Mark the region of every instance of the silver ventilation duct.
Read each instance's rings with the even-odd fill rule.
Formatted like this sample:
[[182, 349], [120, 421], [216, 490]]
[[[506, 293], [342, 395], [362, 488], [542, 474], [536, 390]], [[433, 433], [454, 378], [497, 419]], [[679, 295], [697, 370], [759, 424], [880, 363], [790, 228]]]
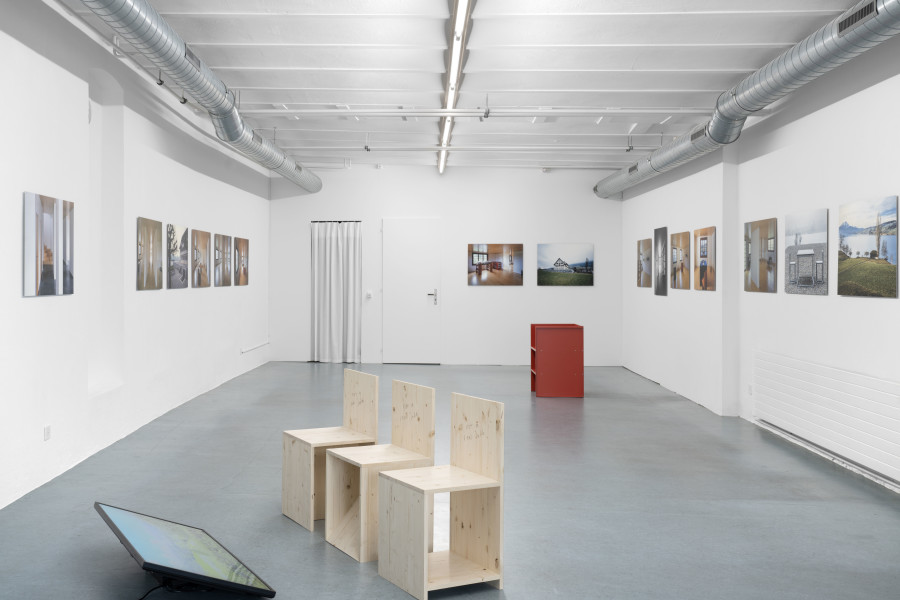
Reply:
[[218, 137], [252, 160], [278, 173], [311, 193], [319, 192], [323, 186], [321, 179], [288, 157], [285, 152], [247, 127], [237, 110], [234, 95], [186, 45], [184, 41], [146, 0], [81, 0], [84, 4], [179, 86], [209, 113]]
[[746, 118], [800, 87], [900, 32], [900, 0], [867, 0], [858, 3], [846, 12], [815, 32], [720, 96], [710, 121], [653, 152], [647, 158], [600, 181], [593, 189], [597, 196], [606, 198], [717, 149], [738, 139]]

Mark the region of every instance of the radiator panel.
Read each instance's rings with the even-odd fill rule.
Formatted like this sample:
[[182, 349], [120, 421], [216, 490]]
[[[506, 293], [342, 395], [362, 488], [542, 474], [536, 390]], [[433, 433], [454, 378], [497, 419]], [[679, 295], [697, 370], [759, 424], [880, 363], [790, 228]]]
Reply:
[[766, 422], [892, 480], [900, 481], [900, 383], [889, 381], [768, 352], [758, 352], [755, 357], [753, 375], [753, 394], [756, 400], [754, 418]]

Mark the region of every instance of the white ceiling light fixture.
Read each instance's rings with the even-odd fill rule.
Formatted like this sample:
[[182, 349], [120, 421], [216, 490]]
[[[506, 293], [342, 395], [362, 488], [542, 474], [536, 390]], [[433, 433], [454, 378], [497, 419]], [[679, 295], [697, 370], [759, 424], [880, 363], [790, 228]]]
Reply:
[[[450, 59], [447, 74], [443, 109], [454, 109], [457, 101], [462, 70], [462, 66], [466, 43], [469, 31], [469, 24], [470, 0], [455, 0], [452, 18], [452, 29], [450, 33]], [[441, 126], [440, 144], [441, 148], [438, 159], [438, 171], [442, 175], [446, 167], [449, 142], [452, 125], [452, 117], [442, 117]]]

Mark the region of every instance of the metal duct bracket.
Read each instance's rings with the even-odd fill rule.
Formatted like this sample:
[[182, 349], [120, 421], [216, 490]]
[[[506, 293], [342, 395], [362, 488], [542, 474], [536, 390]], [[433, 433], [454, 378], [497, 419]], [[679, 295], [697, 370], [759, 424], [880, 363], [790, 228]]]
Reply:
[[866, 0], [857, 4], [843, 14], [815, 32], [720, 96], [710, 121], [702, 126], [651, 153], [647, 162], [652, 168], [647, 169], [628, 167], [602, 180], [593, 188], [598, 197], [608, 198], [657, 175], [673, 169], [738, 139], [747, 117], [789, 94], [800, 87], [839, 66], [900, 32], [900, 0]]
[[83, 4], [88, 8], [162, 72], [209, 113], [218, 137], [252, 160], [278, 173], [311, 193], [321, 191], [322, 179], [304, 169], [273, 143], [250, 133], [236, 107], [234, 95], [189, 48], [184, 41], [146, 0], [82, 0]]

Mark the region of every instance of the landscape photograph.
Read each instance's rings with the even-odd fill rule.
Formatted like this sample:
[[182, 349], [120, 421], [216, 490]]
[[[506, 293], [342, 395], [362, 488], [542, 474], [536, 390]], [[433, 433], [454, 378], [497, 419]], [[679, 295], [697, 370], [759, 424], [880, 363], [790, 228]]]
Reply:
[[828, 295], [828, 246], [827, 242], [828, 216], [828, 209], [817, 209], [787, 216], [785, 220], [785, 292], [793, 294], [816, 295]]
[[538, 244], [537, 260], [538, 266], [538, 286], [593, 286], [594, 254], [594, 243], [551, 243], [549, 244]]
[[878, 200], [864, 200], [841, 205], [839, 217], [838, 280], [838, 295], [897, 298], [897, 195]]
[[702, 229], [694, 230], [694, 289], [704, 291], [715, 291], [716, 287], [716, 227], [708, 227]]

